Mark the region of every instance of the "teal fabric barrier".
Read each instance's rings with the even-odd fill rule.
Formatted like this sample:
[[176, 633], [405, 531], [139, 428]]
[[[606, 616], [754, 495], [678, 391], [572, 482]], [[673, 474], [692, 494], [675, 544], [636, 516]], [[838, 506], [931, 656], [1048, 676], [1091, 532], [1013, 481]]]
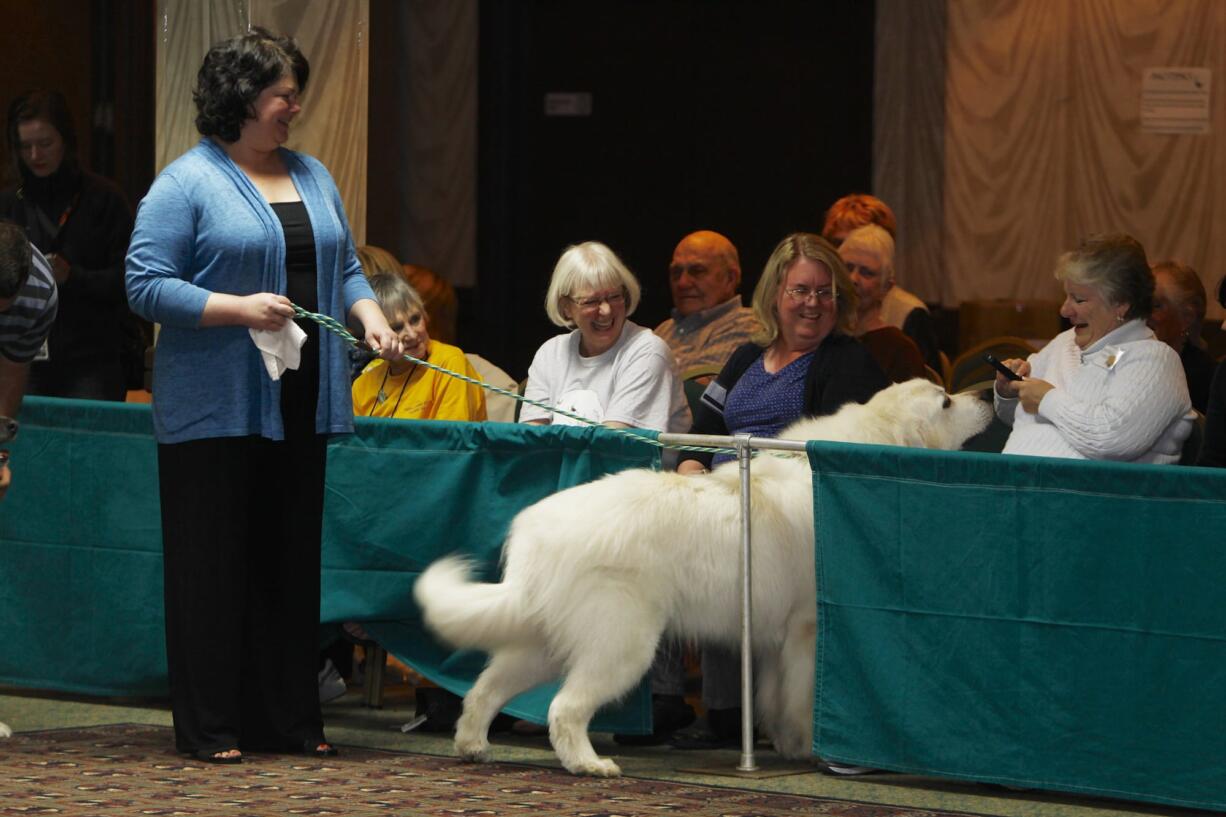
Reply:
[[[163, 695], [166, 691], [160, 524], [155, 445], [148, 406], [27, 397], [13, 451], [14, 486], [0, 505], [0, 617], [6, 633], [0, 644], [0, 683], [97, 695]], [[449, 653], [423, 633], [411, 595], [412, 583], [425, 565], [447, 553], [465, 552], [482, 561], [487, 577], [496, 580], [502, 539], [511, 518], [520, 509], [557, 490], [624, 468], [657, 465], [656, 449], [601, 429], [359, 419], [357, 433], [330, 445], [325, 503], [322, 617], [327, 621], [360, 620], [391, 652], [454, 691], [463, 692], [484, 663], [482, 656]], [[650, 732], [650, 697], [645, 683], [615, 712], [599, 714], [594, 728]], [[512, 710], [522, 717], [542, 721], [552, 691], [544, 687], [518, 699]]]
[[821, 757], [886, 769], [1216, 809], [1226, 808], [1226, 770], [1220, 762], [1226, 713], [1226, 604], [1221, 584], [1226, 568], [1226, 471], [1172, 466], [1140, 466], [825, 443], [809, 445], [814, 481], [819, 622], [814, 751]]
[[[453, 653], [425, 635], [411, 593], [412, 582], [429, 563], [451, 553], [468, 553], [484, 565], [484, 578], [497, 582], [502, 541], [512, 517], [522, 508], [557, 491], [624, 468], [658, 465], [656, 449], [601, 429], [569, 427], [551, 428], [495, 423], [412, 422], [374, 419], [359, 421], [358, 434], [330, 446], [324, 529], [323, 619], [330, 621], [362, 620], [370, 634], [402, 660], [450, 691], [463, 695], [485, 664], [485, 655], [469, 652]], [[598, 713], [592, 724], [593, 731], [651, 732], [650, 689], [646, 680], [620, 708]], [[551, 684], [517, 697], [505, 711], [542, 724], [557, 684]], [[595, 520], [601, 509], [592, 509]]]
[[160, 511], [156, 474], [156, 453], [149, 406], [26, 397], [21, 416], [21, 431], [10, 446], [14, 484], [0, 505], [0, 614], [5, 636], [0, 641], [0, 683], [97, 695], [160, 695], [166, 692]]

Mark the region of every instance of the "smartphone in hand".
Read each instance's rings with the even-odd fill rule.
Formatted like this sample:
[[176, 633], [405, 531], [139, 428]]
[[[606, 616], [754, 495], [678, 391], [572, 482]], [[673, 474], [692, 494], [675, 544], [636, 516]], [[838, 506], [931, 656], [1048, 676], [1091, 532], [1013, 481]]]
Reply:
[[982, 357], [986, 362], [1002, 374], [1008, 379], [1014, 381], [1020, 381], [1024, 378], [1007, 367], [991, 353], [987, 353]]

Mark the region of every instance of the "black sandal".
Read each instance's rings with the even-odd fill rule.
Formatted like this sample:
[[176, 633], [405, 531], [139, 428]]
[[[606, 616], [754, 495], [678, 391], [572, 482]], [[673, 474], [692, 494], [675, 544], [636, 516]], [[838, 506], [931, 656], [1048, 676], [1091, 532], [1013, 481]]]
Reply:
[[237, 747], [229, 749], [213, 750], [197, 750], [191, 754], [195, 759], [206, 763], [226, 765], [232, 765], [242, 763], [243, 758], [241, 754], [230, 756], [223, 755], [225, 752], [234, 751], [238, 751]]

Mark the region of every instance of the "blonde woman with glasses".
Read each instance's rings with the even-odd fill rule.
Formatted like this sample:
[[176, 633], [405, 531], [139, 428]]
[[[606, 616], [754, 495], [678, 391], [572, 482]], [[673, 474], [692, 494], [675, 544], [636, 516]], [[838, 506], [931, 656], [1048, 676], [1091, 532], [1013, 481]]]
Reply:
[[[755, 436], [773, 436], [798, 417], [830, 414], [849, 401], [864, 402], [889, 383], [871, 356], [851, 335], [858, 302], [855, 288], [837, 251], [823, 238], [806, 232], [788, 235], [772, 251], [754, 293], [752, 307], [763, 331], [735, 351], [715, 381], [706, 390], [694, 420], [693, 433], [724, 435], [750, 432]], [[711, 466], [711, 455], [685, 453], [679, 468], [683, 473], [701, 472]]]
[[[685, 431], [692, 421], [669, 346], [651, 331], [628, 320], [640, 301], [640, 287], [635, 277], [606, 245], [598, 242], [587, 242], [566, 248], [554, 269], [545, 301], [546, 312], [553, 324], [572, 331], [553, 337], [539, 348], [529, 370], [525, 396], [612, 427], [631, 427], [665, 431]], [[525, 403], [519, 421], [536, 424], [580, 424], [564, 416]]]

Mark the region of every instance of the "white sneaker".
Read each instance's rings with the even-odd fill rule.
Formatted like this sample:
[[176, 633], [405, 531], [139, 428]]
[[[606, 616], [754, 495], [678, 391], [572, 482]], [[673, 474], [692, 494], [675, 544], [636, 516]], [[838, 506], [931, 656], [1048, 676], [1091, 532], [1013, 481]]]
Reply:
[[318, 674], [319, 699], [321, 704], [337, 699], [346, 693], [347, 689], [346, 683], [341, 677], [330, 659], [327, 659], [324, 667]]
[[860, 766], [823, 760], [822, 764], [827, 771], [833, 774], [845, 776], [855, 776], [873, 773], [879, 770], [870, 767]]

